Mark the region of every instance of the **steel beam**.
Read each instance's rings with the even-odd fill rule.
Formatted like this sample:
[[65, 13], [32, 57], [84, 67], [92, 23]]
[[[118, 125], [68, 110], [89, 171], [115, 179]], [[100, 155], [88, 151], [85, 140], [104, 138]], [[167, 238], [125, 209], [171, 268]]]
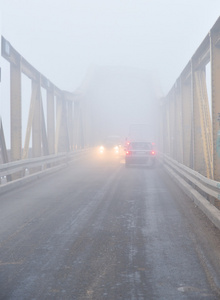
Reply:
[[201, 68], [203, 69], [198, 70], [193, 73], [194, 81], [193, 99], [194, 107], [194, 115], [193, 113], [194, 119], [194, 169], [208, 178], [212, 178], [212, 163], [210, 160], [210, 156], [212, 155], [211, 147], [207, 146], [211, 141], [209, 137], [210, 133], [209, 134], [210, 128], [210, 118], [208, 108], [208, 99], [206, 87], [205, 72], [205, 68]]
[[158, 134], [156, 142], [157, 144], [158, 149], [162, 152], [164, 152], [164, 141], [163, 130], [164, 118], [165, 120], [164, 115], [165, 115], [164, 112], [164, 105], [163, 107], [164, 98], [160, 98], [162, 99], [158, 99], [159, 105], [159, 115], [158, 130]]
[[203, 68], [209, 63], [210, 59], [210, 40], [209, 33], [202, 42], [199, 47], [195, 53], [192, 58], [193, 60], [193, 66], [195, 71]]
[[73, 126], [73, 148], [75, 149], [79, 148], [79, 130], [80, 126], [79, 121], [79, 116], [80, 112], [79, 107], [79, 102], [74, 102], [74, 109]]
[[213, 145], [213, 166], [214, 180], [220, 181], [220, 52], [219, 39], [220, 25], [216, 28], [214, 26], [210, 33], [211, 55], [211, 76], [212, 98], [212, 125]]
[[59, 152], [68, 152], [70, 149], [69, 141], [68, 126], [67, 121], [68, 123], [67, 116], [67, 102], [66, 102], [63, 97], [62, 100], [61, 105], [62, 103], [61, 112], [61, 119], [60, 128], [59, 145]]
[[79, 126], [80, 126], [79, 128], [80, 140], [79, 144], [81, 149], [83, 149], [85, 145], [84, 143], [85, 143], [84, 128], [83, 123], [84, 125], [83, 114], [81, 109], [80, 107], [79, 114], [80, 114], [79, 117], [79, 124], [80, 122]]
[[[9, 42], [3, 37], [1, 37], [1, 53], [4, 58], [10, 62], [11, 70], [11, 154], [12, 160], [16, 160], [21, 159], [22, 146], [21, 109], [21, 73], [23, 73], [32, 80], [32, 96], [25, 139], [23, 158], [27, 158], [30, 140], [31, 130], [32, 128], [32, 146], [33, 158], [42, 155], [42, 145], [44, 154], [58, 152], [58, 148], [63, 151], [68, 151], [73, 148], [74, 141], [73, 124], [74, 122], [72, 112], [72, 102], [76, 102], [76, 94], [61, 90], [50, 82], [46, 77], [41, 74], [13, 48]], [[76, 129], [77, 143], [82, 145], [84, 140], [83, 131], [83, 124], [82, 117], [80, 117], [80, 110], [75, 109], [78, 111], [76, 120], [77, 124]], [[45, 88], [47, 92], [47, 133], [46, 128], [42, 103], [41, 91], [41, 87]], [[54, 97], [57, 98], [56, 122], [55, 119], [55, 110]], [[55, 128], [55, 122], [56, 124], [56, 131]]]
[[62, 105], [61, 101], [57, 96], [56, 98], [56, 123], [55, 140], [55, 153], [58, 153], [59, 138], [60, 132], [61, 121], [62, 109]]
[[73, 150], [73, 105], [71, 101], [68, 101], [67, 104], [67, 123], [68, 137], [70, 150]]
[[181, 106], [182, 114], [182, 134], [183, 154], [183, 162], [186, 166], [191, 167], [191, 158], [190, 160], [191, 154], [191, 149], [192, 129], [192, 107], [191, 86], [191, 81], [187, 82], [186, 82], [184, 78], [181, 77], [181, 86], [182, 108]]
[[193, 78], [193, 146], [194, 144], [193, 158], [194, 164], [193, 169], [199, 172], [204, 175], [205, 171], [203, 161], [204, 156], [203, 149], [202, 133], [201, 128], [201, 118], [199, 108], [199, 103], [200, 99], [198, 91], [198, 84], [197, 79], [198, 75], [193, 68], [192, 76]]
[[7, 149], [5, 141], [4, 132], [2, 123], [2, 119], [0, 117], [0, 147], [2, 158], [3, 163], [7, 163], [9, 162], [8, 157]]
[[199, 169], [203, 169], [203, 174], [201, 170], [200, 173], [209, 178], [213, 179], [213, 165], [212, 158], [213, 154], [212, 143], [212, 137], [211, 120], [209, 108], [208, 97], [206, 83], [206, 72], [205, 68], [203, 68], [195, 72], [195, 83], [196, 91], [197, 107], [198, 113], [200, 120], [197, 122], [200, 123], [201, 137], [200, 143], [199, 147], [201, 147], [200, 151], [202, 152], [202, 156], [200, 158]]
[[166, 139], [167, 132], [166, 123], [167, 125], [166, 120], [167, 122], [166, 113], [166, 105], [164, 104], [166, 100], [166, 98], [162, 98], [161, 101], [161, 117], [162, 115], [161, 124], [161, 129], [160, 127], [161, 136], [160, 140], [162, 141], [161, 144], [161, 148], [159, 148], [162, 152], [163, 153], [167, 153], [166, 149], [167, 147], [167, 137]]
[[170, 155], [171, 149], [170, 150], [171, 145], [170, 138], [170, 116], [169, 105], [169, 101], [168, 96], [165, 101], [164, 110], [164, 124], [163, 129], [164, 135], [163, 133], [164, 141], [164, 150], [166, 154]]
[[175, 144], [175, 154], [176, 160], [182, 163], [183, 161], [183, 151], [182, 138], [183, 140], [182, 133], [182, 112], [181, 107], [182, 109], [182, 102], [181, 104], [182, 99], [181, 94], [181, 80], [179, 79], [176, 83], [174, 93], [175, 91], [175, 121], [174, 130]]
[[35, 102], [34, 117], [33, 116], [32, 131], [32, 155], [33, 157], [37, 157], [41, 156], [41, 93], [40, 80], [38, 81], [32, 81], [32, 88], [37, 90]]
[[20, 56], [16, 56], [12, 58], [16, 61], [13, 61], [15, 62], [10, 64], [10, 100], [11, 122], [11, 159], [12, 161], [16, 160], [20, 160], [22, 155], [21, 151], [22, 147], [22, 114], [21, 91], [21, 73], [20, 60]]
[[175, 149], [174, 138], [175, 130], [174, 132], [175, 120], [175, 101], [174, 90], [173, 88], [171, 94], [170, 92], [169, 105], [169, 116], [170, 124], [169, 128], [170, 132], [170, 153], [171, 157], [175, 158]]
[[35, 110], [35, 106], [37, 99], [38, 89], [38, 85], [33, 82], [32, 81], [32, 86], [31, 101], [29, 111], [27, 127], [26, 132], [24, 147], [23, 152], [22, 159], [24, 159], [28, 158], [28, 154], [30, 145], [30, 140], [32, 127], [34, 116]]
[[43, 155], [49, 155], [49, 151], [47, 135], [45, 119], [44, 115], [42, 99], [42, 95], [40, 92], [40, 102], [41, 112], [40, 116], [41, 124], [40, 123], [41, 129], [42, 143], [42, 147]]
[[48, 89], [50, 90], [47, 90], [47, 134], [48, 142], [49, 154], [54, 154], [55, 152], [55, 106], [54, 101], [55, 103], [54, 96], [54, 92], [52, 89]]

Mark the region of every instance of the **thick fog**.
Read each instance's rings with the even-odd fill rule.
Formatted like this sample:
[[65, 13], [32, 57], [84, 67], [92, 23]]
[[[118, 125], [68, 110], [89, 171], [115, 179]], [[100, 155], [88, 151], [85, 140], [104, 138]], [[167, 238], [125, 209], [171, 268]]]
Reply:
[[[61, 89], [79, 93], [87, 98], [84, 103], [92, 114], [83, 116], [90, 126], [90, 130], [100, 139], [105, 134], [119, 134], [125, 136], [130, 123], [147, 123], [156, 124], [158, 120], [155, 107], [160, 96], [166, 95], [185, 66], [219, 16], [220, 0], [91, 0], [18, 0], [0, 0], [1, 22], [2, 34], [23, 57]], [[5, 89], [9, 75], [8, 69], [2, 59], [2, 93], [0, 104], [2, 118], [7, 119], [6, 115], [8, 111], [8, 93]]]
[[[85, 79], [85, 84], [82, 85], [82, 88], [77, 90], [84, 104], [83, 109], [84, 112], [89, 112], [88, 115], [84, 114], [84, 120], [90, 131], [88, 135], [94, 142], [99, 143], [103, 141], [107, 136], [118, 135], [123, 139], [129, 135], [130, 125], [133, 124], [146, 124], [149, 129], [146, 138], [155, 139], [156, 134], [155, 129], [158, 123], [157, 116], [157, 110], [159, 103], [158, 94], [159, 96], [159, 89], [155, 84], [156, 78], [153, 77], [153, 74], [141, 69], [136, 68], [116, 67], [99, 67], [90, 69]], [[91, 144], [92, 140], [88, 143]]]

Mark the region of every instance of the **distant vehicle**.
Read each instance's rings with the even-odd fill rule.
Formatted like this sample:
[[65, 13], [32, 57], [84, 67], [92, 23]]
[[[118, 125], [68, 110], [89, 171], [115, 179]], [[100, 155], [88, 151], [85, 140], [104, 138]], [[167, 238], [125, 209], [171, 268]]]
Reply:
[[126, 137], [124, 147], [124, 151], [126, 151], [127, 150], [130, 143], [130, 142]]
[[125, 151], [125, 167], [129, 166], [133, 164], [140, 164], [150, 166], [154, 166], [156, 161], [156, 152], [154, 147], [154, 143], [142, 141], [134, 141], [130, 142]]
[[99, 153], [102, 155], [106, 155], [104, 154], [111, 155], [115, 155], [115, 156], [120, 154], [121, 152], [121, 138], [118, 136], [112, 135], [114, 136], [108, 136], [104, 142], [99, 148]]

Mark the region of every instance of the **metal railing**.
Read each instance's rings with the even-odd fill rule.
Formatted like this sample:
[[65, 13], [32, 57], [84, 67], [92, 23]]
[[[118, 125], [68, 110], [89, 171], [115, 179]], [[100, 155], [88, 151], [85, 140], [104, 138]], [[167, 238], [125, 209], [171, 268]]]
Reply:
[[0, 177], [1, 179], [0, 192], [4, 184], [10, 183], [14, 181], [20, 180], [25, 177], [30, 176], [36, 173], [41, 173], [46, 171], [50, 169], [51, 170], [56, 169], [54, 168], [65, 166], [71, 162], [76, 158], [80, 156], [86, 152], [86, 148], [82, 150], [77, 150], [73, 152], [63, 153], [55, 155], [51, 155], [40, 157], [29, 159], [15, 161], [3, 164], [0, 165]]
[[220, 182], [209, 179], [199, 173], [180, 163], [171, 158], [164, 154], [160, 154], [160, 161], [162, 162], [165, 169], [170, 175], [172, 178], [183, 190], [195, 203], [206, 215], [213, 223], [217, 227], [220, 229]]

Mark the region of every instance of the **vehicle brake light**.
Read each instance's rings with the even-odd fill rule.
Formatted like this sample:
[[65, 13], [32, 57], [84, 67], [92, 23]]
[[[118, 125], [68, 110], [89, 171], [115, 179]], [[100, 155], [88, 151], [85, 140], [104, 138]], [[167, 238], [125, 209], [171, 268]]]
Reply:
[[126, 151], [126, 155], [130, 155], [131, 152], [130, 151]]
[[155, 155], [155, 151], [153, 149], [151, 152], [151, 155]]

